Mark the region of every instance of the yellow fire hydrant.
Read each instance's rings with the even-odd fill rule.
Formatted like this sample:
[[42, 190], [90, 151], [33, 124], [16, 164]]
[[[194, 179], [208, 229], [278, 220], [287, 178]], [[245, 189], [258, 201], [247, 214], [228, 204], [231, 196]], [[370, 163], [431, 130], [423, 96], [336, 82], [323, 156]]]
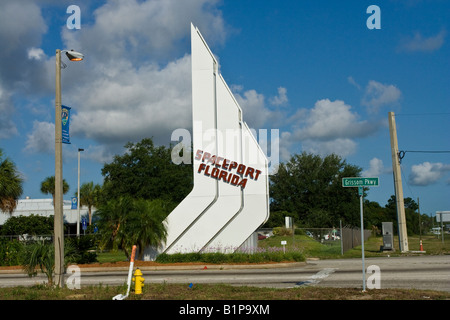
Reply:
[[142, 294], [142, 286], [143, 288], [144, 284], [145, 279], [141, 276], [143, 275], [140, 269], [138, 268], [137, 268], [132, 279], [135, 284], [135, 294]]

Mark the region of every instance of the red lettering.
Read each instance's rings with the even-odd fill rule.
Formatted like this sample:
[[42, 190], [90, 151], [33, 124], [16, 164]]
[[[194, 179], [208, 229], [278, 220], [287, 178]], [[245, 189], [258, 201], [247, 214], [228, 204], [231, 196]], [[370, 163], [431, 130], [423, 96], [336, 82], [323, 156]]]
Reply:
[[262, 172], [260, 170], [256, 170], [256, 174], [254, 179], [256, 182], [259, 176]]
[[197, 149], [195, 160], [197, 160], [197, 161], [201, 159], [201, 154], [202, 156], [203, 151], [199, 149], [198, 151]]
[[247, 169], [245, 175], [246, 177], [250, 175], [250, 176], [253, 180], [253, 177], [254, 169], [250, 167], [247, 167]]
[[231, 184], [233, 185], [237, 185], [239, 181], [240, 177], [237, 175], [233, 175], [232, 179], [231, 180]]
[[207, 176], [210, 176], [209, 171], [210, 166], [207, 166], [204, 174]]
[[227, 182], [226, 179], [228, 175], [228, 172], [227, 172], [223, 170], [220, 173], [218, 180], [220, 181], [222, 178], [224, 182]]
[[203, 163], [201, 163], [198, 170], [198, 173], [202, 173], [200, 172], [205, 169], [206, 165]]
[[237, 170], [237, 173], [241, 175], [243, 175], [245, 171], [246, 166], [242, 164], [240, 164]]
[[216, 155], [213, 155], [207, 162], [207, 163], [211, 163], [213, 166], [216, 160]]
[[211, 154], [207, 152], [205, 152], [203, 156], [202, 162], [206, 161], [205, 160], [205, 159], [208, 160], [211, 156]]
[[239, 163], [237, 163], [233, 161], [232, 161], [230, 165], [229, 170], [230, 171], [235, 168], [237, 168], [238, 164]]
[[241, 186], [242, 189], [244, 189], [246, 185], [247, 181], [247, 179], [242, 179], [240, 183], [239, 182], [238, 186]]
[[228, 159], [224, 159], [222, 166], [222, 168], [226, 170], [228, 169], [229, 161]]
[[220, 167], [221, 165], [220, 166], [220, 161], [224, 159], [225, 158], [219, 157], [217, 157], [215, 163], [216, 166]]
[[220, 170], [214, 167], [212, 170], [211, 175], [212, 178], [216, 178], [216, 180], [219, 174]]

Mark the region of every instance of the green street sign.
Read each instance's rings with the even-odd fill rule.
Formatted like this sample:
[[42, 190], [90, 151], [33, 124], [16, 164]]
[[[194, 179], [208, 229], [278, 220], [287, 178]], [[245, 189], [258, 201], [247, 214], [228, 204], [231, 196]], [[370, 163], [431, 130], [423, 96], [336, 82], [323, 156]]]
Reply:
[[353, 177], [351, 178], [342, 178], [342, 186], [345, 187], [375, 187], [379, 186], [379, 178], [369, 178], [357, 177]]

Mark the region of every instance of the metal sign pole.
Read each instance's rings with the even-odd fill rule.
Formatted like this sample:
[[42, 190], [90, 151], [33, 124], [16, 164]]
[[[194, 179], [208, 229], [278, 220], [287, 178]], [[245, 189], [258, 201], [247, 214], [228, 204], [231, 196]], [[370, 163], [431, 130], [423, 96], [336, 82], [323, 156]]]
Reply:
[[364, 233], [363, 214], [363, 196], [362, 187], [359, 187], [360, 191], [359, 193], [360, 195], [360, 210], [361, 230], [361, 240], [362, 260], [362, 264], [363, 284], [363, 292], [367, 291], [366, 290], [365, 271], [365, 262], [364, 243]]

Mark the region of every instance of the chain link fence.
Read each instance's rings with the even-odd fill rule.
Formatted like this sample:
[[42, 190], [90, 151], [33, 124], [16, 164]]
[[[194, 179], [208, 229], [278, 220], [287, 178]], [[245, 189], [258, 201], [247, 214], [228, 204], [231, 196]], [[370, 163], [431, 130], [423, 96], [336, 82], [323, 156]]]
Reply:
[[[294, 228], [294, 234], [299, 235], [305, 235], [308, 237], [303, 237], [302, 240], [295, 240], [295, 237], [292, 238], [294, 243], [309, 241], [316, 243], [319, 243], [327, 247], [327, 249], [330, 253], [343, 254], [347, 251], [353, 248], [361, 245], [361, 231], [359, 228], [343, 227], [337, 228]], [[279, 228], [258, 229], [259, 239], [272, 236], [277, 233]], [[372, 233], [370, 230], [364, 230], [364, 241], [368, 240]], [[289, 234], [292, 235], [292, 229], [283, 228], [284, 230], [288, 230]]]

